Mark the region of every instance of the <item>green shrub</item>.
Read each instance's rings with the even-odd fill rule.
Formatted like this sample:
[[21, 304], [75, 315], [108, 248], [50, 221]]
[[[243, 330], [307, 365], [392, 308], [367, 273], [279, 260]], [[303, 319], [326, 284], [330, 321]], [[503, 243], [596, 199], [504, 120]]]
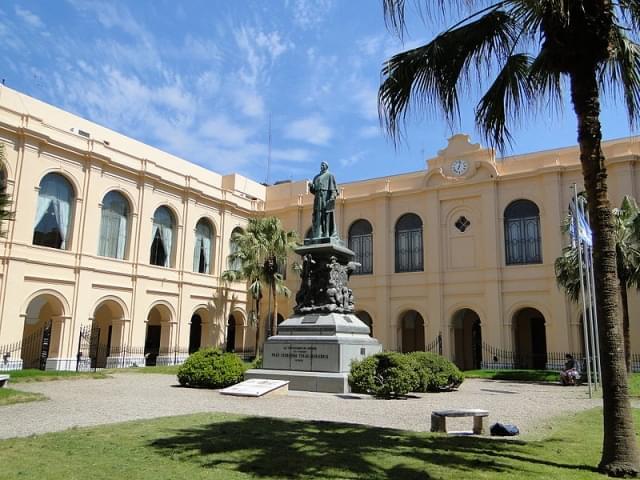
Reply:
[[349, 383], [353, 392], [370, 394], [384, 398], [396, 398], [415, 390], [418, 385], [418, 376], [414, 370], [414, 365], [404, 354], [393, 352], [383, 352], [352, 363], [349, 379]]
[[428, 352], [413, 352], [407, 355], [409, 360], [412, 362], [419, 378], [419, 382], [416, 391], [421, 392], [435, 392], [451, 390], [458, 387], [464, 379], [464, 374], [451, 362], [442, 356]]
[[198, 351], [189, 356], [182, 366], [179, 367], [177, 375], [179, 383], [184, 386], [212, 388], [223, 388], [242, 381], [244, 372], [247, 368], [243, 361], [236, 355], [232, 353], [222, 352], [221, 350], [212, 348], [208, 348]]
[[263, 360], [263, 358], [259, 355], [257, 355], [254, 359], [254, 360], [248, 363], [248, 368], [253, 369], [258, 369], [262, 368]]

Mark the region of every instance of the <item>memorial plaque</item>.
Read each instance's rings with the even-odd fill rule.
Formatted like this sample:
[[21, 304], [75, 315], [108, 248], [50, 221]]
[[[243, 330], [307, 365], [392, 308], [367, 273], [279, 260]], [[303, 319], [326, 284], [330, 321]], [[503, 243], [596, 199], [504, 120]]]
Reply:
[[310, 345], [306, 344], [299, 344], [296, 343], [289, 345], [289, 351], [291, 370], [298, 371], [311, 371], [311, 356]]

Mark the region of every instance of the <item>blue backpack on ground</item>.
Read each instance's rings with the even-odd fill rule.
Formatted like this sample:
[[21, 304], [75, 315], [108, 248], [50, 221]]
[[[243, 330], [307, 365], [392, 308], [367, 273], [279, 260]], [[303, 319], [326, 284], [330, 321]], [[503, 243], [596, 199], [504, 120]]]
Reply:
[[518, 427], [514, 425], [509, 424], [495, 423], [490, 428], [490, 432], [492, 436], [514, 436], [520, 434]]

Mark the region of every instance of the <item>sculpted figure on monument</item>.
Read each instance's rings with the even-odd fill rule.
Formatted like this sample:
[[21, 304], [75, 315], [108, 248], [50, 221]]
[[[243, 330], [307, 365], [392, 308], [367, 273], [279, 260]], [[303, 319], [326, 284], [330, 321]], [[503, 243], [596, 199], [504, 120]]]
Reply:
[[307, 305], [311, 305], [314, 303], [313, 298], [313, 280], [312, 276], [313, 272], [313, 267], [316, 263], [310, 254], [303, 255], [303, 260], [301, 274], [301, 286], [296, 295], [296, 301], [297, 305], [296, 308]]
[[328, 170], [328, 164], [325, 162], [321, 162], [320, 173], [314, 177], [313, 181], [309, 185], [309, 190], [314, 196], [314, 203], [312, 223], [312, 238], [332, 237], [337, 238], [338, 234], [335, 215], [335, 201], [338, 195], [337, 185], [334, 176]]

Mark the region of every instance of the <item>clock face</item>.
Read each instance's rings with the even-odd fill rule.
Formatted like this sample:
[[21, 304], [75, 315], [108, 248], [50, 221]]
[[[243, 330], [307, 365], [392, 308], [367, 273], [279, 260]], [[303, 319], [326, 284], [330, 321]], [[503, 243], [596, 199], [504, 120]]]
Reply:
[[467, 161], [458, 159], [453, 162], [451, 166], [451, 169], [454, 174], [458, 176], [462, 176], [463, 175], [467, 172], [469, 165]]

